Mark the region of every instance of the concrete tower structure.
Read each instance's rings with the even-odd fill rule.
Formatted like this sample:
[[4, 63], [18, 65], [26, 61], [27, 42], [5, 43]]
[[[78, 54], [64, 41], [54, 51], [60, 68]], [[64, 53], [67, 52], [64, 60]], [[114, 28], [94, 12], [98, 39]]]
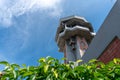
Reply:
[[58, 27], [56, 35], [56, 41], [59, 48], [60, 53], [61, 52], [64, 52], [64, 57], [68, 60], [65, 60], [65, 64], [66, 63], [70, 61], [75, 61], [79, 59], [81, 59], [85, 52], [88, 47], [88, 46], [90, 43], [95, 34], [94, 33], [93, 28], [89, 22], [88, 23], [86, 19], [85, 21], [85, 18], [77, 16], [68, 16], [70, 17], [62, 18], [60, 21], [59, 27]]

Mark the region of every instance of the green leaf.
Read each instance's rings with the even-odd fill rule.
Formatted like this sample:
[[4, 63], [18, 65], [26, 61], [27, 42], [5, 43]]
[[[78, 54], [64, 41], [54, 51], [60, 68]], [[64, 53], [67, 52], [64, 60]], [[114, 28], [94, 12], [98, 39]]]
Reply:
[[49, 74], [46, 79], [47, 80], [51, 80], [51, 78], [52, 74]]
[[28, 70], [33, 71], [37, 68], [33, 66], [29, 66], [29, 69], [26, 70], [30, 71]]
[[103, 77], [104, 75], [99, 72], [94, 72], [94, 76], [97, 77]]
[[13, 72], [14, 78], [16, 78], [16, 73], [14, 69]]
[[10, 67], [11, 66], [5, 66], [5, 70], [8, 70]]
[[78, 60], [75, 62], [79, 63], [83, 61], [84, 60]]
[[14, 68], [18, 68], [19, 69], [21, 67], [17, 64], [12, 64], [10, 65]]
[[0, 61], [0, 64], [7, 66], [11, 65], [6, 61]]
[[120, 76], [120, 69], [115, 69], [115, 73]]
[[108, 75], [112, 77], [114, 78], [115, 77], [115, 73], [111, 73], [111, 74]]
[[64, 79], [67, 73], [65, 71], [62, 75], [62, 79]]
[[41, 58], [37, 61], [39, 62], [42, 63], [40, 62], [45, 62], [45, 58]]
[[58, 74], [56, 70], [54, 71], [53, 71], [56, 78], [58, 78]]
[[33, 74], [33, 72], [29, 71], [30, 72], [26, 72], [22, 75], [25, 77], [29, 76]]
[[87, 66], [87, 69], [91, 69], [92, 66]]
[[102, 67], [100, 68], [105, 68], [105, 64], [103, 63], [98, 64]]
[[32, 80], [35, 80], [36, 76], [35, 74], [32, 78]]
[[91, 59], [88, 63], [93, 63], [99, 60], [94, 59]]
[[45, 65], [44, 68], [44, 72], [46, 73], [49, 67], [49, 65]]
[[113, 60], [115, 64], [117, 63], [117, 59], [115, 57]]
[[27, 70], [28, 72], [30, 68], [30, 67], [28, 65]]

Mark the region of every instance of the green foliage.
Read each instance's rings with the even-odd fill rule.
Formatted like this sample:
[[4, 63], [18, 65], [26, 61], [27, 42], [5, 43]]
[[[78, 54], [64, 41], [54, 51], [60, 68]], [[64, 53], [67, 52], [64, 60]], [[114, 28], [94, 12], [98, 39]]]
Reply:
[[5, 61], [1, 61], [0, 63], [1, 65], [5, 65], [5, 69], [1, 72], [0, 71], [1, 78], [0, 76], [0, 80], [120, 80], [120, 59], [115, 59], [107, 64], [105, 64], [94, 59], [89, 61], [88, 63], [78, 66], [76, 65], [82, 61], [83, 60], [79, 60], [75, 62], [71, 62], [68, 64], [61, 63], [59, 60], [51, 57], [48, 57], [44, 58], [40, 58], [38, 61], [38, 66], [27, 66], [24, 64], [21, 66], [20, 66], [16, 64], [11, 64]]

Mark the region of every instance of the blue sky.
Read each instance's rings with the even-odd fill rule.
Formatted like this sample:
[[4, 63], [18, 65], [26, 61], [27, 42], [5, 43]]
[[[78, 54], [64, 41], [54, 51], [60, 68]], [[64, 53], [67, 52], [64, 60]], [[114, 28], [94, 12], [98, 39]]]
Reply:
[[24, 64], [22, 63], [29, 65], [36, 65], [37, 62], [36, 61], [41, 57], [51, 56], [59, 59], [63, 57], [63, 54], [59, 52], [58, 53], [58, 48], [56, 44], [55, 39], [56, 30], [59, 24], [59, 20], [60, 18], [72, 15], [76, 15], [84, 17], [92, 24], [95, 31], [96, 32], [97, 32], [107, 15], [114, 4], [116, 0], [0, 0], [0, 61], [5, 60], [9, 61], [11, 63]]

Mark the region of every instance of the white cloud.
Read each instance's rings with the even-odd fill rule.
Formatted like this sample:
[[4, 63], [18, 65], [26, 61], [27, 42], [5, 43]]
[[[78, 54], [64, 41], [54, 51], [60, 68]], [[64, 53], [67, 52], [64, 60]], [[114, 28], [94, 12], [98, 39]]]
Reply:
[[28, 12], [33, 12], [37, 10], [44, 11], [49, 15], [55, 16], [59, 16], [62, 11], [61, 6], [61, 4], [62, 0], [11, 0], [13, 1], [9, 0], [0, 0], [0, 24], [1, 24], [8, 27], [8, 26], [12, 25], [12, 17], [15, 16], [19, 16], [24, 14]]

